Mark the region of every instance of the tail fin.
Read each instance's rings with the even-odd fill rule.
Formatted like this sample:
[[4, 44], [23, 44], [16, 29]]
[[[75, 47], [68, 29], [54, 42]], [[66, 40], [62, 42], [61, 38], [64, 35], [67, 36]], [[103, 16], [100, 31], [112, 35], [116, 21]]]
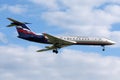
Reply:
[[6, 27], [11, 27], [16, 26], [17, 31], [19, 35], [20, 36], [24, 36], [30, 34], [35, 34], [25, 25], [27, 24], [31, 24], [29, 23], [23, 22], [25, 23], [21, 22], [20, 22], [11, 18], [6, 18], [11, 21], [13, 22]]

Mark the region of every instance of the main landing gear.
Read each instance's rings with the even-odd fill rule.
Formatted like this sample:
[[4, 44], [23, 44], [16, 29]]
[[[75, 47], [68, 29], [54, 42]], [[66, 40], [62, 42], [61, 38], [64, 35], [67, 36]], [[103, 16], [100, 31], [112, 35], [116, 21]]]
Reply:
[[52, 51], [54, 52], [52, 53], [54, 53], [58, 54], [58, 50], [56, 49]]

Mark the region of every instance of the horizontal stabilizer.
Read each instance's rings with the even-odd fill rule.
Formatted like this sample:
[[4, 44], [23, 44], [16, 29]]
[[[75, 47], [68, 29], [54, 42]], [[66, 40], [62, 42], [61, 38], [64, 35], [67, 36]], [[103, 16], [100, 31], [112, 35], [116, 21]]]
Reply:
[[10, 25], [7, 25], [7, 27], [12, 27], [17, 25], [11, 23]]
[[30, 24], [32, 23], [22, 22], [18, 21], [11, 18], [6, 18], [11, 21], [13, 22], [9, 25], [7, 27], [19, 26], [20, 25], [26, 24]]

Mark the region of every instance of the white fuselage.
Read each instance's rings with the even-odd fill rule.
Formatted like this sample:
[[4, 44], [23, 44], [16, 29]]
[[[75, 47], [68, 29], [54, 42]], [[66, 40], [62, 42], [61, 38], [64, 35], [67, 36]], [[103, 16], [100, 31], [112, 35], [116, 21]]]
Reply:
[[73, 36], [70, 36], [66, 37], [58, 37], [64, 40], [71, 41], [75, 41], [76, 43], [74, 44], [81, 45], [111, 45], [115, 44], [115, 42], [111, 40], [104, 38], [99, 38], [91, 37], [87, 37], [75, 36], [77, 37]]

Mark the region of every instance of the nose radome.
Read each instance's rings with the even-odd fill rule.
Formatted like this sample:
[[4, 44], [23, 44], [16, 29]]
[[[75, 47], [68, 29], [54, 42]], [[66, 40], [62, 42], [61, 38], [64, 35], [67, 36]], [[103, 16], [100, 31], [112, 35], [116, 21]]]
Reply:
[[116, 43], [117, 42], [111, 41], [113, 40], [108, 40], [108, 42], [112, 45]]

